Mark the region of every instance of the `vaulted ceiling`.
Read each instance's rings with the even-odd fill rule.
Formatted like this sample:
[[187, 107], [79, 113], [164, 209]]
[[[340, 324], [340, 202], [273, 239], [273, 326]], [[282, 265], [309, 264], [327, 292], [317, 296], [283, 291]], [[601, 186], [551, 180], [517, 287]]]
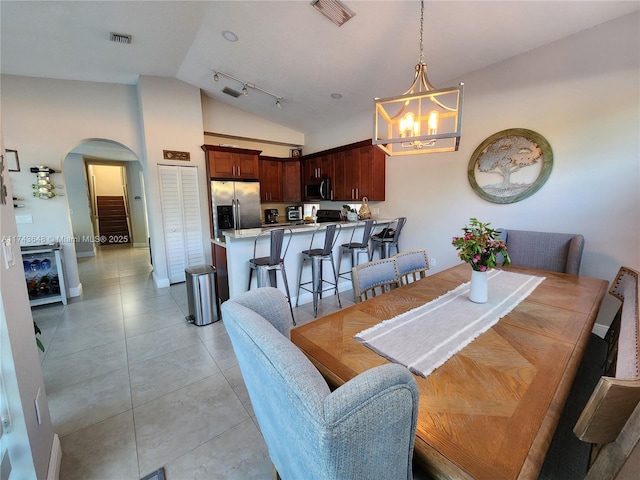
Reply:
[[[399, 95], [410, 86], [419, 54], [420, 8], [419, 1], [344, 1], [356, 15], [341, 27], [336, 26], [312, 7], [309, 1], [0, 1], [1, 33], [1, 72], [7, 74], [103, 82], [135, 84], [139, 74], [176, 78], [200, 88], [207, 96], [304, 133], [372, 108], [373, 98]], [[437, 87], [445, 87], [469, 73], [639, 9], [640, 1], [426, 1], [424, 24], [424, 52], [431, 81]], [[225, 77], [213, 81], [213, 70], [223, 71], [282, 97], [282, 109], [276, 108], [274, 98], [254, 90], [236, 99], [221, 92], [225, 86], [241, 91], [242, 85]], [[110, 32], [133, 35], [129, 45], [109, 41]], [[235, 43], [224, 38], [225, 30], [237, 35]], [[334, 100], [335, 92], [343, 97]]]

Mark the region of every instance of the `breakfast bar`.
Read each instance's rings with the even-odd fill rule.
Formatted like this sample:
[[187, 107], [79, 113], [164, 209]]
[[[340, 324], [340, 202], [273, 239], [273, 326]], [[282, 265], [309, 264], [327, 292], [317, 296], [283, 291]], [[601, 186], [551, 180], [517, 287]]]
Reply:
[[[296, 301], [295, 293], [297, 276], [301, 260], [299, 253], [309, 248], [313, 234], [323, 223], [306, 223], [295, 225], [275, 225], [267, 227], [239, 230], [223, 230], [224, 240], [212, 239], [214, 250], [214, 262], [218, 271], [219, 281], [226, 279], [228, 283], [228, 299], [247, 290], [249, 275], [248, 261], [253, 257], [255, 239], [261, 232], [275, 228], [290, 228], [292, 232], [291, 242], [285, 256], [285, 268], [287, 272], [292, 297], [291, 300], [294, 305]], [[339, 248], [341, 244], [349, 242], [351, 238], [358, 239], [362, 236], [364, 221], [349, 222], [349, 221], [338, 222], [341, 228], [334, 249], [334, 257], [337, 261]], [[268, 256], [268, 241], [257, 246], [256, 256]], [[312, 301], [311, 293], [301, 291], [299, 303], [303, 304]], [[339, 291], [351, 290], [351, 282], [343, 278], [339, 283]], [[377, 226], [383, 227], [394, 221], [389, 219], [376, 219]], [[303, 271], [303, 280], [311, 274]], [[284, 292], [284, 288], [279, 281], [277, 287]], [[222, 265], [221, 258], [226, 258], [226, 265]], [[224, 292], [224, 287], [217, 290]], [[338, 270], [340, 265], [335, 265]], [[224, 252], [219, 251], [224, 248]]]

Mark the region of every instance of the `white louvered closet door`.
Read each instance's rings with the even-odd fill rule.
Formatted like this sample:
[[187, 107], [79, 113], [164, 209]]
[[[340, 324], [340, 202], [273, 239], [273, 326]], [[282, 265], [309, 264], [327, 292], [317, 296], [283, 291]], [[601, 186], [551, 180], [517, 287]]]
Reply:
[[167, 259], [168, 277], [171, 284], [186, 281], [185, 268], [206, 263], [202, 241], [202, 231], [197, 174], [197, 167], [168, 166], [160, 165], [159, 170], [164, 233]]

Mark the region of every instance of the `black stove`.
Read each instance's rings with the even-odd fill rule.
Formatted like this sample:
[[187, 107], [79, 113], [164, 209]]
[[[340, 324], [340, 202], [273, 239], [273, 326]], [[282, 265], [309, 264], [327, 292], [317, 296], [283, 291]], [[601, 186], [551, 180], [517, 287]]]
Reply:
[[333, 223], [342, 221], [342, 215], [340, 210], [332, 210], [318, 209], [316, 215], [316, 223], [327, 223], [331, 222]]

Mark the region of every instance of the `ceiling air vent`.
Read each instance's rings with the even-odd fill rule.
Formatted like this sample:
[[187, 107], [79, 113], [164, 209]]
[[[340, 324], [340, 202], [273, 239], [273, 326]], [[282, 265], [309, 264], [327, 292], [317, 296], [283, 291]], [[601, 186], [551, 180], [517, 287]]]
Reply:
[[222, 91], [224, 93], [233, 97], [237, 98], [241, 96], [242, 95], [241, 92], [239, 92], [233, 89], [226, 86], [225, 86]]
[[353, 17], [356, 14], [340, 1], [336, 0], [313, 0], [310, 4], [330, 20], [338, 26], [341, 26]]
[[130, 35], [111, 32], [110, 35], [110, 41], [118, 43], [129, 44], [131, 44], [132, 40], [132, 36]]

